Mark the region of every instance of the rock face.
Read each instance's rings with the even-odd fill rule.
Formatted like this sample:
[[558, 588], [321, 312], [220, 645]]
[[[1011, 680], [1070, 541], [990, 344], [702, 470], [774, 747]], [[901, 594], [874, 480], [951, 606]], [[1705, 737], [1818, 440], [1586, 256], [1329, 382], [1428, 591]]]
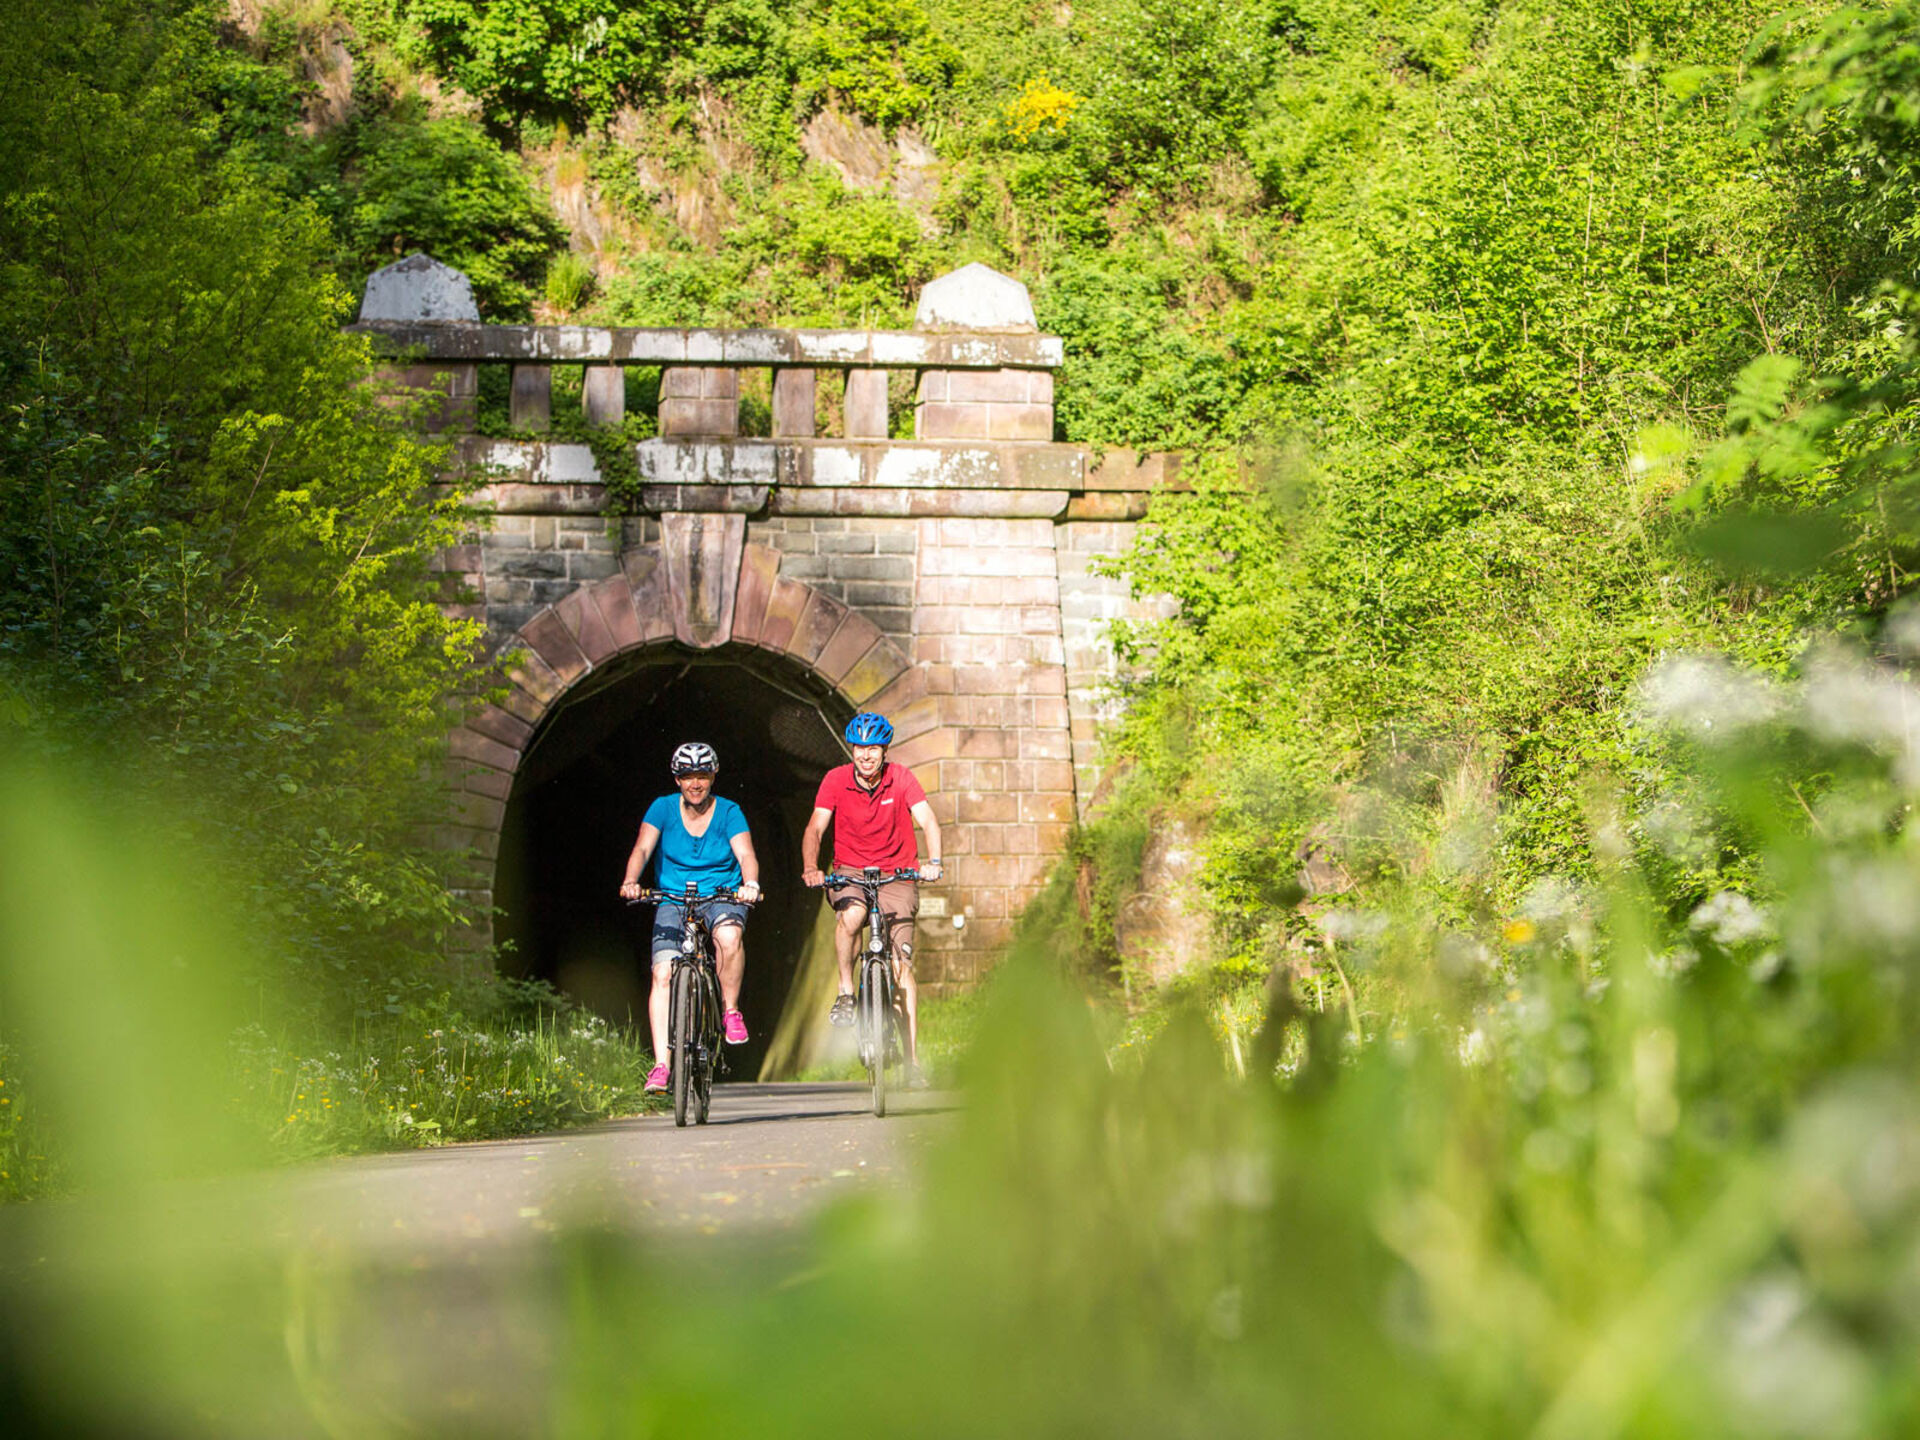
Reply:
[[468, 276], [421, 253], [416, 253], [374, 272], [369, 278], [359, 314], [360, 321], [479, 321], [480, 317]]
[[1154, 988], [1163, 986], [1203, 961], [1208, 949], [1207, 920], [1196, 890], [1201, 858], [1196, 835], [1188, 821], [1161, 815], [1152, 820], [1142, 858], [1137, 891], [1121, 904], [1115, 920], [1115, 942], [1127, 971]]
[[882, 128], [844, 115], [830, 106], [811, 117], [801, 132], [802, 150], [812, 162], [834, 169], [848, 190], [888, 193], [930, 233], [935, 228], [932, 211], [938, 197], [937, 156], [916, 129], [905, 126], [890, 139]]

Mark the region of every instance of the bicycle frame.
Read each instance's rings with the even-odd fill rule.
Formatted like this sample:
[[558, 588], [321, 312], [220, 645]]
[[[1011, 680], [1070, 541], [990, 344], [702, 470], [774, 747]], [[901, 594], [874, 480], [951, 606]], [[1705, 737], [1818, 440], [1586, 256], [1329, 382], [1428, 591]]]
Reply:
[[919, 880], [917, 869], [886, 871], [869, 866], [857, 874], [830, 873], [822, 880], [825, 886], [846, 885], [861, 891], [868, 908], [869, 939], [855, 967], [855, 1014], [860, 1058], [870, 1075], [874, 1114], [882, 1118], [887, 1113], [888, 1063], [902, 1056], [900, 1037], [906, 1020], [900, 1013], [894, 973], [896, 958], [892, 941], [894, 918], [883, 914], [879, 900], [880, 887], [893, 880]]
[[631, 903], [676, 904], [684, 906], [686, 919], [671, 976], [668, 1021], [668, 1040], [675, 1122], [684, 1127], [690, 1112], [698, 1125], [707, 1123], [714, 1074], [726, 1074], [729, 1067], [721, 1038], [722, 998], [706, 909], [716, 902], [744, 903], [734, 891], [718, 891], [702, 897], [691, 883], [682, 894], [655, 889], [645, 890]]

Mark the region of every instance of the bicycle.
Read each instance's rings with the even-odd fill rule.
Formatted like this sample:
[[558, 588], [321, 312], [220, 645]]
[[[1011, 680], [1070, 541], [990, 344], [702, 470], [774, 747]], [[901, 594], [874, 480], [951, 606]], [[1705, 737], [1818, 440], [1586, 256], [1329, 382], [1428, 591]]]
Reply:
[[860, 1059], [870, 1076], [874, 1116], [886, 1116], [890, 1066], [896, 1066], [906, 1058], [902, 1038], [907, 1023], [893, 973], [892, 922], [895, 917], [885, 916], [879, 906], [879, 888], [893, 880], [917, 881], [920, 877], [918, 869], [898, 869], [890, 872], [868, 866], [857, 874], [829, 873], [822, 879], [823, 886], [849, 885], [861, 891], [867, 903], [870, 934], [865, 950], [855, 966], [855, 1011], [857, 1046]]
[[648, 888], [628, 904], [676, 904], [686, 907], [680, 950], [674, 961], [670, 986], [668, 1027], [671, 1088], [676, 1127], [685, 1127], [690, 1112], [699, 1126], [707, 1123], [715, 1074], [725, 1075], [729, 1069], [722, 1039], [722, 1000], [705, 909], [716, 902], [752, 904], [731, 890], [718, 890], [702, 897], [691, 882], [683, 894]]

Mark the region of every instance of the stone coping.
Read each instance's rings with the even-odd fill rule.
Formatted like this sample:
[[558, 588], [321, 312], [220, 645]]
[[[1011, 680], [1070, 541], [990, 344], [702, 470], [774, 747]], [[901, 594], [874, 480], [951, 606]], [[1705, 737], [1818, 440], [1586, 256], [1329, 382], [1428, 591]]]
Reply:
[[1064, 363], [1064, 343], [1059, 337], [1032, 333], [975, 331], [926, 333], [871, 330], [743, 330], [513, 325], [444, 321], [366, 321], [345, 328], [375, 338], [381, 350], [417, 362], [553, 364], [558, 363], [751, 367], [766, 366], [969, 369], [1056, 369]]
[[[1110, 451], [1096, 460], [1079, 446], [1034, 442], [931, 441], [779, 438], [707, 439], [654, 438], [634, 446], [639, 477], [647, 486], [785, 487], [791, 489], [887, 489], [1026, 490], [1075, 493], [1144, 493], [1188, 488], [1179, 475], [1181, 456]], [[519, 485], [597, 485], [603, 482], [591, 447], [580, 443], [505, 440], [463, 435], [454, 444], [457, 465], [483, 470], [501, 482]]]

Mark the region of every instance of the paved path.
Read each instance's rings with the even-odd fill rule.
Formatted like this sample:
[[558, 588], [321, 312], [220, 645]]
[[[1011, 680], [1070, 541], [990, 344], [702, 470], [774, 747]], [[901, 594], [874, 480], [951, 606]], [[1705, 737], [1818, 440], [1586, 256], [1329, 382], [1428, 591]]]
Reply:
[[287, 1176], [289, 1226], [318, 1225], [333, 1239], [363, 1250], [522, 1238], [578, 1221], [620, 1228], [691, 1227], [705, 1233], [778, 1230], [802, 1221], [832, 1195], [862, 1184], [901, 1181], [919, 1144], [942, 1126], [954, 1097], [928, 1091], [897, 1097], [888, 1119], [874, 1118], [866, 1086], [831, 1084], [736, 1084], [716, 1087], [708, 1125], [677, 1128], [668, 1114], [627, 1119], [586, 1130], [522, 1140], [465, 1144], [430, 1150], [329, 1162]]
[[[791, 1234], [833, 1196], [867, 1185], [904, 1183], [916, 1150], [951, 1120], [953, 1095], [924, 1091], [898, 1097], [888, 1118], [875, 1119], [864, 1084], [736, 1084], [716, 1087], [708, 1125], [677, 1128], [668, 1114], [638, 1117], [546, 1136], [332, 1160], [229, 1180], [171, 1186], [149, 1198], [147, 1216], [180, 1247], [207, 1258], [310, 1249], [371, 1261], [483, 1260], [574, 1226], [638, 1233], [665, 1230], [754, 1238]], [[94, 1243], [104, 1217], [85, 1198], [41, 1206], [9, 1207], [0, 1234], [0, 1275], [41, 1255], [106, 1266], [119, 1261]]]
[[[77, 1415], [98, 1404], [98, 1433], [186, 1433], [226, 1436], [386, 1433], [539, 1435], [552, 1429], [552, 1390], [581, 1331], [564, 1277], [572, 1250], [553, 1241], [576, 1224], [635, 1237], [635, 1248], [609, 1252], [680, 1266], [703, 1282], [783, 1284], [805, 1276], [813, 1262], [805, 1224], [830, 1199], [865, 1186], [907, 1184], [915, 1152], [955, 1118], [953, 1097], [928, 1092], [903, 1097], [898, 1114], [875, 1120], [863, 1085], [750, 1084], [716, 1088], [709, 1125], [676, 1129], [670, 1116], [646, 1116], [556, 1135], [325, 1162], [217, 1181], [171, 1185], [141, 1197], [0, 1207], [0, 1328], [23, 1317], [64, 1317], [77, 1296], [101, 1305], [104, 1317], [127, 1316], [149, 1349], [115, 1359], [132, 1395], [71, 1393]], [[610, 1328], [644, 1349], [645, 1327], [619, 1308], [617, 1286], [584, 1333]], [[62, 1330], [51, 1323], [33, 1364], [57, 1368]], [[149, 1413], [162, 1393], [181, 1424], [161, 1425]]]

